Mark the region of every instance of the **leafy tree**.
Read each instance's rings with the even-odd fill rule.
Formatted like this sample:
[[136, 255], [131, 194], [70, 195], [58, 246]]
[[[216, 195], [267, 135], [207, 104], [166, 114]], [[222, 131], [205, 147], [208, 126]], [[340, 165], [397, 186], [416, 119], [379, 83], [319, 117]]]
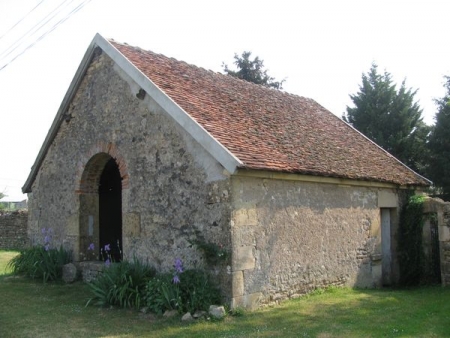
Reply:
[[275, 79], [267, 74], [268, 71], [264, 69], [264, 65], [263, 60], [259, 59], [259, 57], [255, 57], [252, 61], [250, 58], [252, 52], [244, 51], [241, 56], [234, 54], [234, 63], [237, 67], [237, 71], [231, 70], [225, 63], [221, 64], [225, 72], [225, 73], [234, 77], [265, 86], [281, 90], [285, 79], [278, 81], [274, 81]]
[[378, 73], [376, 64], [372, 64], [370, 71], [362, 76], [362, 83], [357, 94], [349, 95], [355, 107], [347, 107], [343, 119], [361, 132], [370, 139], [414, 170], [423, 173], [425, 168], [427, 150], [426, 145], [426, 139], [431, 128], [422, 121], [422, 111], [417, 102], [414, 102], [414, 97], [417, 91], [407, 88], [404, 80], [398, 90], [392, 80], [391, 74], [387, 72], [383, 74]]
[[435, 100], [438, 110], [435, 116], [435, 120], [436, 122], [429, 139], [430, 159], [430, 166], [428, 170], [428, 175], [434, 183], [442, 192], [444, 200], [450, 200], [450, 76], [446, 76], [444, 86], [446, 90], [446, 94], [440, 99]]

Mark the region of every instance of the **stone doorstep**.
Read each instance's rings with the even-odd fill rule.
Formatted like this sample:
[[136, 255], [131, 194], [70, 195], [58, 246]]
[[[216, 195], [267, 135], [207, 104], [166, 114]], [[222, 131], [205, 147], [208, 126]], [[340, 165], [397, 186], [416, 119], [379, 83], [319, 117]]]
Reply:
[[102, 272], [106, 264], [102, 261], [83, 261], [81, 262], [76, 262], [75, 265], [76, 265], [78, 270], [81, 271], [82, 278], [84, 282], [90, 282], [95, 279], [96, 279], [97, 275]]

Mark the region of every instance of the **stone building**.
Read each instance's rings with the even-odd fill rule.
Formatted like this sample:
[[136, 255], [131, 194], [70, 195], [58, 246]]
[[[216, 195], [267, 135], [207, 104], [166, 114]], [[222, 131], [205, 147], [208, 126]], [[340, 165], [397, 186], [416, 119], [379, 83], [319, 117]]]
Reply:
[[[394, 238], [398, 224], [398, 213], [405, 190], [429, 186], [429, 181], [415, 173], [313, 100], [260, 86], [207, 70], [138, 48], [108, 40], [97, 34], [89, 47], [62, 103], [23, 189], [29, 196], [29, 235], [32, 242], [40, 242], [42, 228], [52, 229], [53, 240], [71, 249], [77, 261], [99, 259], [99, 248], [107, 244], [115, 248], [115, 259], [137, 257], [146, 260], [160, 270], [170, 270], [175, 258], [181, 258], [187, 268], [205, 264], [201, 253], [191, 242], [198, 240], [223, 246], [232, 254], [229, 261], [211, 268], [218, 276], [224, 293], [232, 306], [252, 307], [305, 293], [315, 288], [333, 284], [375, 287], [395, 281], [398, 273]], [[97, 250], [87, 250], [92, 242]]]

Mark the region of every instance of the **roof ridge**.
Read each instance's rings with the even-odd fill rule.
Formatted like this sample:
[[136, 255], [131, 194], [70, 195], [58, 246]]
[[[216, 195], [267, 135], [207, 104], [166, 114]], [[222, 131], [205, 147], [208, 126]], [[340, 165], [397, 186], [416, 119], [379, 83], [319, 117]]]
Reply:
[[297, 94], [274, 88], [265, 86], [261, 84], [258, 84], [226, 74], [219, 71], [216, 71], [199, 66], [167, 55], [137, 46], [129, 44], [125, 42], [119, 42], [115, 40], [110, 38], [108, 41], [134, 49], [140, 52], [147, 53], [174, 61], [174, 62], [183, 64], [189, 67], [209, 73], [213, 75], [223, 76], [225, 79], [238, 82], [244, 85], [249, 87], [253, 86], [260, 89], [269, 91], [273, 93], [277, 93], [295, 98], [300, 98], [306, 100], [312, 101], [318, 104], [314, 99], [303, 96]]
[[[148, 50], [115, 42], [138, 68], [151, 79], [189, 115], [191, 116], [243, 163], [245, 168], [304, 173], [316, 172], [322, 175], [367, 180], [385, 181], [405, 185], [413, 184], [426, 185], [431, 182], [412, 170], [403, 163], [351, 126], [352, 132], [348, 132], [349, 125], [313, 99], [253, 83], [218, 72], [212, 71], [184, 61]], [[183, 69], [191, 70], [193, 79], [187, 79], [183, 73]], [[150, 65], [152, 57], [162, 63]], [[145, 55], [142, 59], [139, 55]]]

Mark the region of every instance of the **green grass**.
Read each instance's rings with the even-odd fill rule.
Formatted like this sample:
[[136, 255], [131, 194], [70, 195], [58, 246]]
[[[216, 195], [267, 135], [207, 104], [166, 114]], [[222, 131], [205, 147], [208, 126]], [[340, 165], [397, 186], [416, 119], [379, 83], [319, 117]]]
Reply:
[[[0, 337], [198, 337], [394, 337], [450, 337], [450, 288], [428, 287], [405, 290], [370, 290], [332, 289], [253, 312], [247, 312], [238, 317], [228, 317], [221, 321], [210, 321], [204, 320], [189, 324], [181, 323], [180, 318], [166, 319], [134, 311], [111, 308], [84, 307], [85, 303], [91, 295], [86, 285], [82, 283], [77, 283], [68, 285], [51, 283], [44, 284], [6, 275], [0, 276]], [[5, 266], [5, 257], [14, 253], [0, 251], [0, 271]]]
[[3, 275], [11, 273], [10, 269], [7, 268], [7, 263], [14, 257], [19, 253], [16, 251], [12, 251], [0, 250], [0, 276]]

